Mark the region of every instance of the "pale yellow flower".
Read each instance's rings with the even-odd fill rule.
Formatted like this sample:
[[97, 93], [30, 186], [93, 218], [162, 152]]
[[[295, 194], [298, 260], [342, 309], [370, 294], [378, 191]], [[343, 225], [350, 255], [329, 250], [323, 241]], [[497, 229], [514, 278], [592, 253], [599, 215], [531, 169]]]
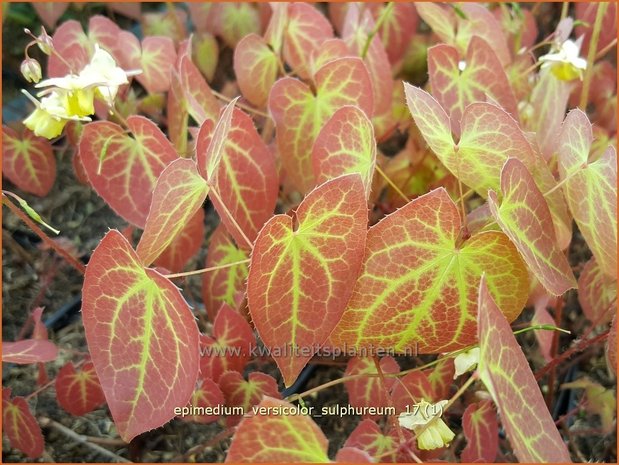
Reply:
[[549, 53], [539, 58], [542, 63], [541, 69], [549, 67], [554, 75], [561, 80], [570, 81], [578, 78], [582, 80], [583, 74], [587, 67], [587, 61], [579, 56], [580, 52], [581, 40], [575, 42], [568, 39], [561, 44], [553, 53]]
[[56, 92], [51, 92], [39, 102], [26, 93], [36, 105], [35, 109], [24, 121], [24, 125], [35, 133], [35, 135], [51, 139], [60, 135], [67, 122], [71, 120], [90, 121], [89, 117], [81, 117], [70, 115], [67, 110], [64, 96]]
[[453, 379], [457, 378], [461, 375], [473, 369], [478, 364], [480, 356], [480, 349], [476, 347], [465, 352], [461, 353], [455, 357], [454, 361], [455, 371]]
[[404, 412], [400, 414], [398, 419], [401, 426], [410, 430], [414, 431], [417, 437], [417, 445], [420, 450], [430, 450], [448, 446], [455, 436], [441, 417], [443, 408], [449, 401], [443, 400], [435, 404], [431, 404], [424, 400], [419, 403], [415, 405], [411, 412]]

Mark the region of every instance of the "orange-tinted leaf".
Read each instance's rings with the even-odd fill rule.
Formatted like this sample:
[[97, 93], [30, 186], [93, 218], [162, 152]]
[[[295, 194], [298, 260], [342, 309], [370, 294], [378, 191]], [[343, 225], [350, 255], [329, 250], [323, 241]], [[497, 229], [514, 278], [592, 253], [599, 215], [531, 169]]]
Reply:
[[315, 185], [311, 155], [314, 142], [325, 122], [343, 105], [356, 105], [369, 116], [373, 110], [371, 81], [363, 62], [357, 58], [341, 58], [327, 63], [315, 74], [316, 94], [304, 83], [294, 78], [284, 78], [277, 81], [273, 87], [269, 99], [269, 108], [276, 123], [278, 147], [286, 173], [297, 188], [303, 192], [307, 192]]
[[467, 444], [461, 454], [461, 460], [464, 462], [482, 462], [491, 463], [495, 461], [498, 450], [498, 426], [496, 409], [491, 401], [486, 400], [476, 403], [470, 404], [464, 412], [462, 421], [464, 434], [467, 440]]
[[590, 158], [592, 139], [591, 124], [585, 114], [577, 108], [568, 114], [561, 129], [559, 149], [559, 173], [564, 183], [564, 190], [568, 205], [581, 232], [603, 272], [613, 278], [617, 278], [617, 159], [615, 147], [611, 146], [596, 160]]
[[[222, 392], [218, 385], [214, 381], [207, 378], [199, 380], [199, 387], [195, 390], [187, 407], [208, 408], [213, 408], [224, 405], [225, 400]], [[205, 414], [203, 415], [189, 415], [181, 417], [183, 420], [188, 421], [205, 424], [211, 423], [215, 421], [219, 418], [219, 415], [211, 415]]]
[[495, 231], [480, 232], [461, 244], [461, 221], [458, 209], [445, 190], [440, 188], [414, 200], [369, 229], [363, 268], [345, 312], [330, 339], [336, 346], [361, 347], [371, 346], [403, 352], [413, 350], [423, 353], [435, 353], [460, 349], [476, 341], [476, 291], [483, 272], [487, 275], [493, 295], [501, 302], [506, 316], [510, 321], [516, 318], [524, 306], [528, 292], [527, 271], [516, 249], [503, 233]]
[[212, 338], [205, 335], [201, 336], [202, 356], [200, 362], [201, 378], [208, 378], [218, 382], [221, 375], [227, 371], [235, 371], [242, 372], [251, 356], [251, 349], [257, 343], [252, 329], [243, 316], [226, 304], [222, 304], [214, 320]]
[[533, 178], [525, 166], [518, 159], [510, 159], [505, 164], [501, 173], [501, 189], [503, 197], [500, 207], [496, 193], [491, 190], [488, 195], [488, 202], [491, 212], [503, 231], [515, 244], [529, 268], [544, 287], [554, 295], [561, 295], [569, 289], [577, 287], [576, 281], [566, 257], [558, 246], [554, 229], [547, 226], [553, 222], [550, 211], [542, 193], [538, 189]]
[[438, 400], [433, 390], [426, 371], [414, 371], [402, 377], [397, 378], [391, 393], [393, 403], [397, 413], [412, 411], [411, 406], [418, 404], [423, 400], [429, 402], [433, 402]]
[[[224, 208], [223, 203], [245, 235], [253, 242], [265, 222], [273, 215], [279, 190], [279, 184], [274, 157], [258, 133], [251, 118], [241, 110], [234, 109], [228, 130], [225, 133], [225, 139], [221, 147], [219, 164], [211, 176], [209, 184], [220, 196], [222, 203], [215, 195], [210, 198], [228, 231], [240, 246], [247, 247], [246, 242]], [[210, 165], [216, 154], [210, 148], [215, 145], [218, 132], [217, 127], [206, 155], [206, 163]]]
[[[348, 395], [350, 406], [361, 408], [370, 407], [380, 408], [389, 406], [389, 401], [388, 396], [379, 377], [372, 377], [368, 376], [347, 381], [345, 385]], [[351, 376], [363, 374], [378, 374], [373, 357], [352, 357], [349, 361], [345, 372], [345, 376]], [[380, 361], [380, 365], [381, 369], [384, 374], [392, 374], [399, 373], [400, 368], [396, 360], [389, 356], [385, 356]], [[396, 378], [388, 377], [385, 380], [385, 385], [389, 391], [396, 381]], [[382, 415], [372, 415], [368, 414], [363, 417], [378, 419]]]
[[47, 195], [53, 186], [56, 176], [56, 162], [50, 141], [42, 137], [38, 137], [28, 130], [24, 130], [21, 135], [3, 124], [2, 131], [2, 174], [20, 189], [26, 192], [41, 196]]
[[226, 459], [226, 463], [247, 462], [285, 462], [328, 463], [329, 459], [327, 455], [328, 441], [320, 429], [309, 416], [285, 414], [291, 410], [298, 408], [287, 402], [269, 397], [265, 397], [255, 408], [257, 413], [250, 417], [244, 418], [239, 425], [233, 438]]
[[167, 123], [167, 132], [171, 142], [179, 155], [184, 156], [187, 154], [187, 137], [189, 121], [188, 103], [183, 92], [179, 74], [173, 69], [170, 75], [170, 88], [167, 94], [167, 105], [166, 109]]
[[186, 14], [184, 9], [173, 7], [158, 12], [154, 11], [144, 12], [141, 16], [141, 20], [142, 32], [144, 36], [161, 36], [172, 39], [174, 44], [177, 44], [187, 37], [186, 22]]
[[69, 2], [51, 2], [47, 3], [33, 3], [32, 5], [46, 27], [53, 30], [57, 22], [69, 6]]
[[337, 451], [335, 459], [335, 463], [374, 463], [374, 461], [370, 454], [363, 450], [352, 447], [343, 447]]
[[[287, 215], [276, 215], [268, 221], [257, 237], [252, 255], [247, 288], [250, 313], [262, 340], [271, 351], [287, 386], [291, 385], [319, 346], [323, 344], [339, 320], [350, 295], [362, 261], [368, 213], [363, 184], [359, 175], [354, 174], [340, 177], [323, 184], [307, 195], [296, 211], [293, 218]], [[315, 318], [318, 312], [322, 315], [320, 319]]]
[[[551, 361], [553, 357], [552, 354], [552, 345], [554, 337], [554, 331], [538, 330], [535, 334], [542, 356], [547, 363]], [[555, 325], [555, 321], [546, 308], [546, 299], [541, 299], [535, 303], [535, 312], [531, 321], [531, 325], [548, 325], [553, 326]]]
[[15, 342], [2, 342], [2, 362], [21, 364], [30, 364], [40, 362], [48, 362], [56, 359], [58, 352], [57, 346], [50, 341], [45, 339], [26, 339]]
[[571, 462], [570, 455], [554, 423], [526, 359], [512, 332], [511, 327], [492, 297], [484, 278], [479, 285], [479, 326], [480, 356], [478, 370], [482, 380], [490, 392], [498, 408], [503, 425], [518, 460], [522, 462]]
[[598, 324], [602, 324], [610, 321], [614, 314], [611, 309], [615, 309], [617, 296], [617, 281], [603, 272], [593, 256], [585, 265], [578, 279], [578, 299], [580, 304], [587, 319]]
[[18, 449], [30, 458], [34, 459], [39, 457], [43, 453], [44, 447], [44, 440], [39, 425], [31, 412], [27, 403], [23, 397], [18, 397], [10, 398], [11, 393], [11, 389], [2, 387], [2, 396], [3, 430], [9, 439], [11, 447]]
[[105, 403], [105, 397], [93, 365], [91, 362], [85, 363], [81, 369], [77, 372], [72, 362], [69, 362], [60, 369], [56, 379], [55, 386], [58, 403], [65, 410], [73, 415], [81, 416], [94, 410]]
[[174, 407], [186, 405], [194, 390], [199, 368], [199, 333], [192, 311], [175, 285], [156, 271], [144, 267], [126, 239], [117, 230], [111, 230], [103, 239], [92, 255], [85, 274], [82, 311], [89, 351], [119, 433], [124, 440], [128, 441], [145, 431], [161, 426], [174, 416]]
[[260, 34], [261, 30], [261, 25], [259, 12], [255, 4], [246, 2], [226, 2], [214, 5], [212, 16], [212, 23], [215, 30], [216, 34], [220, 36], [229, 47], [235, 48], [240, 40], [244, 37], [252, 33]]
[[203, 178], [212, 183], [218, 172], [221, 160], [225, 152], [226, 143], [231, 127], [234, 109], [238, 96], [224, 108], [214, 128], [210, 120], [206, 120], [201, 124], [196, 145], [196, 158], [198, 169]]
[[121, 127], [111, 122], [99, 121], [85, 125], [79, 147], [80, 157], [91, 184], [97, 192], [111, 207], [114, 211], [128, 221], [141, 228], [145, 225], [151, 203], [152, 195], [157, 179], [166, 166], [178, 158], [175, 150], [158, 127], [151, 121], [141, 116], [130, 116], [127, 121], [132, 137], [128, 136]]
[[316, 183], [320, 184], [344, 174], [357, 173], [361, 175], [365, 187], [366, 197], [369, 197], [376, 163], [376, 143], [372, 123], [358, 107], [346, 106], [336, 111], [323, 127], [315, 141], [312, 152], [312, 159]]
[[195, 162], [190, 159], [177, 159], [164, 169], [156, 183], [149, 213], [144, 230], [136, 251], [143, 264], [148, 266], [165, 250], [180, 233], [201, 207], [205, 200], [209, 189], [207, 183], [199, 174]]
[[449, 398], [455, 372], [454, 359], [450, 357], [442, 359], [433, 367], [425, 371], [434, 396], [433, 400], [438, 401]]
[[244, 97], [253, 104], [259, 107], [263, 107], [266, 103], [268, 98], [269, 92], [277, 76], [278, 70], [278, 58], [263, 38], [255, 34], [251, 34], [244, 37], [239, 43], [235, 49], [234, 56], [234, 71], [237, 78], [237, 82]]
[[180, 61], [179, 72], [180, 82], [187, 104], [188, 112], [199, 125], [203, 123], [205, 119], [217, 120], [219, 116], [220, 106], [211, 89], [198, 69], [188, 56], [183, 56]]
[[299, 77], [305, 79], [310, 77], [309, 69], [309, 60], [314, 50], [318, 49], [323, 41], [333, 37], [333, 31], [330, 23], [318, 10], [315, 6], [307, 3], [296, 2], [289, 5], [288, 10], [288, 21], [284, 36], [283, 55], [285, 60]]
[[[378, 462], [398, 462], [398, 451], [399, 439], [396, 431], [392, 430], [387, 434], [384, 435], [377, 423], [372, 420], [367, 419], [361, 421], [349, 436], [344, 445], [346, 447], [353, 447], [365, 451]], [[405, 435], [409, 433], [404, 430]]]
[[70, 71], [66, 64], [70, 65], [71, 69], [79, 71], [84, 68], [90, 59], [91, 49], [90, 41], [79, 22], [74, 20], [70, 20], [62, 23], [55, 32], [53, 36], [53, 42], [56, 53], [50, 55], [48, 61], [48, 77], [59, 77], [68, 74]]
[[205, 234], [204, 217], [204, 210], [199, 208], [193, 216], [188, 221], [180, 232], [155, 261], [156, 265], [166, 269], [173, 273], [178, 273], [182, 271], [186, 264], [200, 249], [203, 243]]
[[42, 307], [36, 307], [32, 312], [31, 316], [33, 323], [33, 332], [32, 336], [34, 339], [47, 340], [48, 338], [48, 332], [46, 327], [42, 319], [42, 315], [44, 308]]
[[511, 116], [518, 117], [517, 104], [506, 75], [500, 61], [490, 45], [481, 38], [474, 36], [469, 43], [463, 69], [460, 69], [461, 58], [456, 48], [446, 44], [440, 44], [430, 48], [428, 52], [428, 66], [431, 86], [433, 95], [450, 116], [452, 127], [456, 133], [460, 134], [460, 121], [466, 107], [472, 103], [486, 100], [486, 96], [490, 97], [502, 106]]
[[456, 16], [452, 9], [443, 7], [444, 6], [431, 2], [420, 2], [416, 7], [418, 13], [421, 18], [444, 43], [453, 44], [455, 40], [456, 22]]
[[[262, 400], [264, 396], [269, 396], [277, 399], [281, 398], [276, 380], [268, 374], [259, 372], [253, 372], [249, 373], [247, 382], [244, 378], [242, 374], [236, 371], [227, 371], [220, 376], [218, 383], [224, 395], [226, 405], [232, 407], [241, 407], [246, 414], [251, 413], [251, 408], [256, 405]], [[228, 425], [236, 424], [241, 418], [238, 416], [228, 416]]]
[[126, 48], [125, 55], [126, 66], [135, 69], [139, 69], [143, 72], [136, 76], [137, 81], [150, 93], [155, 93], [168, 91], [170, 87], [170, 74], [173, 69], [176, 62], [176, 51], [173, 40], [169, 37], [153, 36], [148, 36], [140, 43], [138, 39], [132, 34], [122, 31], [121, 36]]
[[[220, 269], [204, 274], [203, 281], [203, 299], [210, 321], [214, 321], [217, 312], [223, 303], [235, 307], [239, 295], [244, 295], [248, 269], [247, 263]], [[223, 225], [219, 225], [211, 237], [206, 260], [205, 267], [209, 268], [242, 261], [248, 258], [248, 253], [237, 247]]]
[[388, 5], [376, 3], [371, 5], [377, 7], [373, 9], [373, 15], [376, 20], [383, 14], [384, 19], [379, 29], [381, 40], [385, 48], [391, 63], [395, 64], [402, 59], [418, 26], [418, 16], [415, 7], [412, 3], [404, 2], [395, 2], [390, 12], [384, 13]]

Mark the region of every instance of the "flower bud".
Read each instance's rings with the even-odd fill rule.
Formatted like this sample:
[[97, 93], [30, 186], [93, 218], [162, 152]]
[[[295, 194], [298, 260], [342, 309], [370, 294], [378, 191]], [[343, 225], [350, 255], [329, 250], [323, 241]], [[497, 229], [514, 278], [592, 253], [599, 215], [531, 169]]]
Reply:
[[42, 32], [37, 38], [37, 44], [42, 51], [47, 55], [51, 55], [53, 50], [53, 42], [52, 37], [48, 35], [44, 27], [42, 27]]
[[21, 64], [20, 69], [21, 73], [28, 82], [32, 82], [37, 83], [41, 80], [42, 76], [42, 72], [41, 67], [38, 61], [34, 59], [30, 58], [25, 58]]

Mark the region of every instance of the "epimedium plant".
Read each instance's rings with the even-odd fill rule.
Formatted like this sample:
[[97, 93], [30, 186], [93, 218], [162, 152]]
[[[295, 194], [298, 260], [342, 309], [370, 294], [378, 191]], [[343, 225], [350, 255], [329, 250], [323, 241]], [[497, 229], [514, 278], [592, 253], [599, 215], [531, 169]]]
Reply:
[[[500, 451], [500, 424], [518, 461], [570, 461], [568, 448], [547, 407], [537, 381], [571, 355], [607, 338], [608, 366], [615, 370], [616, 230], [615, 68], [603, 57], [616, 44], [615, 4], [575, 5], [576, 23], [565, 13], [554, 32], [539, 42], [534, 12], [504, 3], [491, 10], [479, 4], [329, 4], [327, 13], [307, 3], [238, 4], [190, 4], [187, 10], [195, 33], [187, 35], [187, 11], [171, 5], [164, 13], [123, 12], [141, 20], [143, 38], [102, 16], [91, 17], [86, 31], [73, 19], [60, 24], [51, 37], [44, 31], [31, 42], [48, 55], [45, 81], [38, 62], [27, 54], [21, 72], [41, 90], [22, 128], [3, 127], [3, 173], [19, 190], [44, 197], [55, 183], [54, 139], [63, 136], [72, 147], [76, 178], [90, 186], [130, 227], [106, 232], [85, 267], [36, 225], [43, 220], [15, 193], [3, 190], [3, 202], [84, 275], [81, 312], [90, 355], [66, 366], [29, 397], [54, 384], [59, 405], [78, 417], [107, 403], [120, 437], [127, 442], [174, 419], [227, 425], [221, 440], [233, 436], [226, 461], [328, 462], [328, 439], [309, 415], [281, 415], [317, 391], [345, 382], [350, 405], [365, 410], [362, 419], [335, 457], [336, 461], [413, 461], [458, 457], [465, 462], [494, 461]], [[352, 354], [343, 377], [283, 399], [275, 377], [247, 369], [259, 339], [289, 388], [312, 359], [328, 353]], [[43, 453], [43, 436], [26, 400], [3, 387], [3, 424], [12, 445], [34, 459]], [[560, 308], [567, 292], [574, 289], [592, 329], [613, 321], [611, 329], [559, 354], [551, 331], [562, 325]], [[33, 338], [3, 343], [3, 362], [39, 365], [40, 372], [59, 355], [35, 309]], [[547, 364], [534, 375], [510, 325], [529, 303], [536, 308], [532, 325]], [[210, 237], [204, 269], [182, 271], [204, 244], [204, 203], [208, 198], [222, 221]], [[566, 252], [573, 240], [573, 221], [593, 254], [576, 279]], [[575, 386], [606, 395], [605, 405], [591, 401], [592, 411], [604, 417], [605, 432], [612, 428], [612, 393], [590, 380]], [[178, 286], [191, 275], [202, 275], [204, 311], [191, 307]], [[402, 371], [395, 354], [441, 354], [425, 364]], [[220, 47], [233, 50], [233, 72], [219, 72], [219, 91], [213, 89]], [[248, 413], [210, 414], [180, 414], [180, 408], [225, 406]], [[455, 436], [448, 418], [460, 420], [466, 445], [462, 451], [449, 448]], [[39, 13], [53, 28], [60, 4]], [[404, 135], [395, 155], [383, 154]], [[369, 409], [392, 408], [390, 415]]]

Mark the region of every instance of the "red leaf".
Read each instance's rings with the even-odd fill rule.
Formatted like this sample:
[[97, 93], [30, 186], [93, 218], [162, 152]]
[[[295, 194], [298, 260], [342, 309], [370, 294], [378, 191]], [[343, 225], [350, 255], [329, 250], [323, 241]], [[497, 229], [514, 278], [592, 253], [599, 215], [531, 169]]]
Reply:
[[229, 47], [234, 49], [242, 38], [252, 33], [261, 34], [261, 24], [259, 12], [254, 3], [231, 2], [221, 3], [215, 4], [211, 12], [213, 29], [216, 34], [220, 36]]
[[180, 63], [180, 69], [179, 73], [181, 85], [185, 98], [188, 104], [188, 110], [193, 119], [200, 125], [207, 119], [215, 121], [219, 118], [220, 106], [211, 89], [198, 69], [188, 56], [182, 56]]
[[465, 410], [462, 421], [464, 434], [467, 440], [467, 444], [461, 454], [461, 460], [464, 462], [482, 462], [491, 463], [495, 461], [498, 450], [498, 434], [499, 434], [495, 408], [491, 401], [487, 400], [471, 404]]
[[397, 378], [391, 394], [395, 408], [397, 413], [412, 411], [411, 406], [418, 404], [423, 400], [430, 402], [441, 400], [437, 398], [433, 390], [427, 374], [423, 371], [414, 371], [402, 377]]
[[126, 239], [117, 230], [111, 230], [103, 239], [94, 252], [87, 267], [83, 289], [83, 319], [89, 351], [119, 433], [124, 440], [128, 441], [145, 431], [161, 426], [174, 416], [174, 407], [185, 405], [190, 399], [197, 379], [199, 367], [199, 332], [190, 308], [174, 284], [154, 270], [144, 267]]
[[178, 158], [174, 149], [161, 131], [153, 122], [142, 116], [130, 116], [127, 120], [129, 130], [133, 137], [129, 137], [121, 127], [111, 122], [99, 121], [85, 125], [79, 148], [80, 157], [91, 184], [100, 196], [109, 204], [111, 208], [123, 218], [141, 228], [145, 225], [151, 203], [152, 195], [157, 179], [165, 167]]
[[55, 360], [58, 354], [58, 350], [55, 344], [48, 340], [40, 339], [28, 339], [15, 342], [2, 342], [2, 362], [21, 364], [30, 364], [40, 362], [47, 362]]
[[351, 447], [344, 447], [339, 449], [336, 455], [335, 461], [338, 463], [374, 463], [374, 461], [370, 454], [360, 449], [355, 448]]
[[[389, 406], [388, 392], [387, 394], [379, 377], [372, 377], [368, 376], [352, 380], [345, 383], [350, 405], [357, 408], [371, 407], [380, 408]], [[351, 376], [363, 374], [378, 374], [373, 357], [352, 357], [349, 361], [345, 372], [345, 376]], [[384, 374], [394, 374], [399, 373], [400, 368], [396, 360], [389, 356], [385, 356], [380, 361], [380, 365], [381, 369]], [[389, 391], [397, 380], [393, 377], [385, 377], [385, 386]], [[364, 418], [378, 419], [383, 415], [374, 415], [366, 414]]]
[[309, 416], [285, 413], [297, 407], [287, 402], [266, 397], [255, 408], [258, 414], [243, 419], [239, 425], [233, 438], [226, 459], [226, 463], [247, 462], [273, 462], [277, 463], [286, 462], [326, 463], [330, 460], [327, 455], [328, 441], [320, 429]]
[[357, 58], [342, 58], [326, 63], [315, 75], [315, 93], [304, 83], [294, 78], [284, 78], [277, 81], [273, 87], [269, 99], [269, 109], [276, 123], [278, 149], [287, 175], [298, 189], [303, 192], [309, 191], [315, 184], [311, 155], [312, 147], [324, 123], [341, 107], [347, 105], [356, 105], [368, 115], [372, 113], [373, 103], [370, 77], [362, 61]]
[[433, 400], [438, 401], [450, 398], [451, 385], [452, 387], [455, 372], [454, 359], [450, 357], [441, 359], [433, 368], [424, 371], [426, 374], [431, 387], [431, 391], [434, 395]]
[[[220, 376], [218, 383], [225, 398], [226, 405], [232, 407], [241, 407], [246, 414], [251, 413], [251, 407], [258, 404], [266, 395], [277, 399], [281, 398], [276, 380], [268, 374], [257, 372], [253, 372], [249, 373], [247, 382], [243, 377], [242, 374], [236, 371], [227, 371]], [[228, 425], [236, 424], [241, 419], [240, 415], [236, 417], [228, 416]]]
[[462, 242], [459, 238], [462, 225], [458, 209], [445, 190], [441, 188], [417, 198], [371, 227], [368, 232], [366, 250], [361, 274], [356, 283], [348, 305], [338, 325], [331, 335], [331, 341], [336, 347], [379, 348], [398, 352], [433, 353], [457, 350], [476, 342], [476, 291], [481, 275], [485, 272], [492, 283], [493, 293], [502, 303], [508, 319], [513, 320], [520, 314], [528, 295], [528, 277], [526, 269], [516, 249], [502, 232], [483, 231]]
[[[554, 331], [538, 330], [535, 334], [541, 353], [547, 364], [552, 360], [552, 345], [554, 337]], [[535, 312], [530, 325], [548, 325], [555, 326], [555, 321], [546, 308], [546, 299], [541, 299], [535, 303]]]
[[202, 355], [200, 362], [201, 378], [208, 378], [218, 382], [222, 374], [227, 371], [237, 371], [242, 373], [251, 356], [251, 350], [257, 343], [252, 329], [243, 316], [226, 304], [222, 304], [215, 318], [213, 325], [213, 338], [202, 334], [201, 341], [202, 347], [201, 351]]
[[554, 228], [549, 228], [548, 225], [553, 223], [552, 217], [544, 196], [535, 183], [535, 181], [523, 163], [516, 159], [508, 159], [501, 172], [501, 188], [503, 199], [499, 208], [497, 194], [493, 191], [488, 192], [488, 205], [493, 216], [503, 231], [513, 242], [534, 275], [547, 290], [554, 295], [561, 295], [571, 288], [575, 288], [577, 284], [566, 257], [558, 246]]
[[173, 273], [181, 272], [187, 263], [200, 249], [203, 243], [205, 234], [204, 217], [204, 210], [200, 208], [188, 221], [181, 231], [155, 261], [156, 265], [166, 269]]
[[[372, 420], [366, 420], [360, 422], [347, 439], [344, 446], [357, 448], [365, 451], [378, 462], [399, 462], [399, 438], [396, 431], [392, 430], [387, 434], [383, 434], [379, 426]], [[404, 436], [410, 436], [409, 432], [403, 429]]]
[[[217, 312], [223, 303], [235, 308], [238, 295], [244, 295], [248, 271], [248, 264], [240, 264], [205, 273], [203, 279], [203, 299], [210, 320], [214, 321]], [[219, 225], [212, 235], [209, 244], [205, 266], [207, 268], [238, 262], [248, 258], [248, 254], [237, 247], [222, 225]]]
[[556, 427], [525, 357], [513, 334], [508, 322], [490, 294], [484, 278], [479, 287], [478, 331], [480, 344], [480, 360], [478, 366], [478, 371], [482, 380], [490, 392], [499, 410], [502, 422], [517, 458], [522, 462], [571, 462], [570, 455]]
[[376, 162], [376, 144], [372, 123], [358, 107], [346, 106], [337, 110], [323, 127], [315, 141], [312, 151], [312, 161], [317, 184], [321, 184], [340, 175], [356, 172], [360, 174], [365, 185], [366, 197], [369, 198]]
[[39, 2], [31, 4], [47, 28], [53, 30], [57, 22], [69, 6], [69, 2], [52, 2], [38, 3]]
[[170, 37], [151, 36], [145, 37], [141, 43], [132, 33], [121, 31], [119, 40], [125, 44], [124, 61], [124, 67], [128, 69], [139, 69], [143, 72], [136, 76], [137, 81], [150, 93], [167, 92], [170, 87], [170, 75], [175, 65], [177, 56], [173, 41]]
[[602, 324], [608, 322], [614, 314], [611, 309], [615, 310], [617, 295], [617, 281], [603, 272], [593, 256], [585, 265], [578, 279], [578, 299], [580, 304], [587, 319], [596, 324]]
[[284, 33], [283, 56], [285, 60], [300, 78], [305, 79], [310, 77], [309, 59], [313, 52], [318, 49], [323, 41], [333, 37], [333, 31], [330, 23], [314, 6], [306, 3], [296, 2], [288, 5], [288, 11], [287, 26]]
[[94, 410], [105, 403], [105, 396], [102, 389], [93, 364], [90, 362], [85, 363], [81, 369], [77, 371], [72, 363], [68, 361], [60, 370], [57, 376], [55, 386], [58, 403], [65, 410], [73, 415], [81, 416]]
[[[219, 195], [220, 199], [213, 195], [211, 199], [229, 233], [241, 247], [246, 248], [248, 244], [238, 230], [223, 207], [222, 202], [250, 241], [253, 242], [266, 221], [272, 217], [277, 200], [279, 185], [274, 156], [265, 144], [256, 129], [251, 118], [239, 109], [234, 109], [229, 127], [225, 134], [225, 140], [221, 148], [219, 161], [210, 178], [209, 184]], [[211, 148], [215, 143], [217, 131], [216, 127], [212, 141], [206, 154], [205, 164], [210, 164], [215, 157]]]
[[270, 90], [277, 76], [278, 70], [278, 58], [263, 38], [255, 34], [251, 34], [244, 37], [238, 44], [234, 52], [234, 70], [240, 90], [246, 99], [258, 107], [262, 107], [266, 104]]
[[90, 60], [91, 50], [91, 45], [88, 36], [86, 36], [80, 23], [74, 20], [70, 20], [62, 23], [55, 32], [53, 36], [53, 40], [55, 52], [49, 56], [48, 63], [48, 73], [49, 77], [59, 77], [68, 74], [70, 71], [65, 62], [69, 64], [72, 70], [78, 72], [83, 69]]
[[136, 251], [144, 265], [150, 265], [172, 242], [183, 230], [185, 226], [202, 206], [209, 190], [206, 182], [199, 174], [195, 162], [190, 159], [181, 158], [176, 160], [166, 167], [159, 177], [155, 186], [149, 213], [144, 230]]
[[[339, 177], [320, 186], [307, 195], [296, 211], [294, 219], [287, 215], [275, 215], [260, 232], [254, 246], [248, 280], [248, 300], [250, 313], [263, 342], [270, 348], [287, 385], [291, 385], [319, 346], [323, 344], [339, 320], [352, 290], [362, 259], [367, 220], [367, 206], [362, 181], [358, 174]], [[322, 316], [316, 320], [317, 311]]]
[[48, 332], [46, 327], [42, 320], [42, 314], [45, 308], [41, 307], [36, 307], [32, 312], [31, 317], [33, 321], [34, 326], [32, 335], [33, 339], [46, 340], [48, 339]]
[[[215, 408], [224, 405], [224, 396], [217, 384], [212, 380], [206, 378], [199, 381], [199, 387], [195, 390], [187, 407], [200, 408]], [[198, 423], [207, 424], [214, 422], [221, 416], [204, 414], [202, 415], [187, 415], [180, 417], [186, 421], [190, 421]]]
[[9, 439], [11, 447], [18, 449], [30, 458], [35, 459], [42, 455], [44, 448], [44, 440], [39, 425], [31, 412], [27, 403], [23, 397], [18, 397], [10, 398], [11, 390], [3, 387], [2, 392], [2, 396], [3, 430]]
[[56, 176], [56, 161], [50, 141], [42, 137], [37, 137], [30, 130], [25, 130], [20, 134], [8, 127], [3, 125], [2, 130], [3, 137], [2, 142], [2, 174], [20, 189], [26, 192], [41, 196], [47, 195], [53, 186]]

